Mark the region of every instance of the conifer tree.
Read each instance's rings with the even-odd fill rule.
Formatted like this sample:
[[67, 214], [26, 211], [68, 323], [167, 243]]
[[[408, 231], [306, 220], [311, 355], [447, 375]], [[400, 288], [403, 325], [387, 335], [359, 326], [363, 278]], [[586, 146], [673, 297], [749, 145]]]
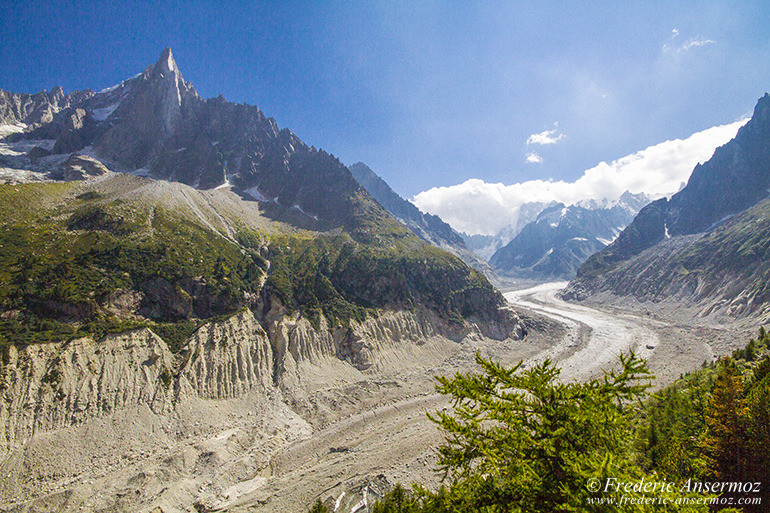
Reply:
[[717, 376], [712, 389], [706, 414], [706, 431], [703, 444], [708, 458], [710, 470], [714, 477], [723, 480], [739, 480], [744, 474], [745, 457], [744, 450], [746, 435], [745, 426], [748, 412], [743, 397], [743, 389], [740, 372], [733, 361], [728, 359], [724, 359], [719, 363]]

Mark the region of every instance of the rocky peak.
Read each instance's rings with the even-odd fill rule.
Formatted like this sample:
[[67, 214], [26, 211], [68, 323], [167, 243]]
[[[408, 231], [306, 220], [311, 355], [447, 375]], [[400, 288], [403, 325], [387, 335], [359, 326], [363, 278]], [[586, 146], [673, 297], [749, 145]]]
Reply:
[[154, 73], [161, 73], [159, 74], [167, 73], [178, 74], [179, 71], [170, 48], [166, 47], [161, 54], [159, 58], [154, 67]]
[[197, 94], [190, 84], [185, 82], [173, 57], [171, 49], [166, 47], [147, 77], [147, 88], [146, 92], [158, 107], [159, 116], [163, 133], [168, 135], [174, 133], [179, 121], [183, 97], [188, 93], [193, 93], [196, 98]]
[[624, 207], [635, 212], [640, 211], [645, 206], [650, 203], [650, 198], [646, 194], [642, 192], [635, 194], [627, 190], [620, 196], [618, 203], [619, 206]]
[[770, 95], [766, 94], [758, 100], [752, 117], [737, 133], [734, 139], [716, 149], [712, 157], [704, 163], [696, 165], [685, 187], [669, 199], [661, 198], [642, 209], [632, 223], [620, 234], [615, 242], [590, 259], [577, 275], [584, 280], [581, 286], [587, 290], [594, 286], [590, 282], [620, 262], [627, 260], [670, 237], [689, 235], [711, 231], [731, 217], [751, 207], [767, 197], [770, 189]]

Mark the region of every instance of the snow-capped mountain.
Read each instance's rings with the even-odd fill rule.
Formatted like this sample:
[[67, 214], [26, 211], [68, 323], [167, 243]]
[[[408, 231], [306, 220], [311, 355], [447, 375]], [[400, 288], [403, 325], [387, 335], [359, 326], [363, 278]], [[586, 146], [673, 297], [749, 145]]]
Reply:
[[527, 278], [558, 278], [562, 279], [574, 277], [578, 267], [591, 255], [611, 243], [649, 200], [644, 194], [632, 194], [626, 191], [618, 201], [611, 204], [594, 201], [569, 206], [559, 203], [550, 205], [541, 212], [534, 221], [528, 224], [506, 245], [495, 252], [489, 262], [498, 273]]
[[524, 203], [518, 210], [515, 218], [495, 235], [486, 235], [478, 234], [474, 235], [462, 234], [465, 241], [466, 246], [487, 262], [496, 251], [506, 245], [528, 224], [536, 219], [539, 213], [549, 206], [557, 203], [552, 201], [550, 204], [539, 202]]

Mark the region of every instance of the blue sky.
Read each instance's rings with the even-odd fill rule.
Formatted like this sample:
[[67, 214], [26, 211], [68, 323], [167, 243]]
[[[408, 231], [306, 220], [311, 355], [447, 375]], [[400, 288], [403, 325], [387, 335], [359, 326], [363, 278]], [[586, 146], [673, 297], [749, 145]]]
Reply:
[[66, 2], [4, 1], [0, 23], [0, 88], [18, 92], [33, 92], [59, 84], [67, 90], [90, 88], [98, 90], [132, 76], [156, 60], [165, 45], [171, 47], [182, 73], [205, 98], [221, 94], [228, 100], [255, 104], [308, 143], [331, 152], [347, 164], [363, 160], [406, 198], [436, 186], [449, 186], [473, 179], [510, 184], [532, 180], [574, 181], [601, 161], [610, 162], [666, 140], [681, 139], [713, 126], [729, 124], [750, 113], [757, 99], [770, 87], [767, 71], [770, 63], [770, 11], [763, 2], [169, 2]]

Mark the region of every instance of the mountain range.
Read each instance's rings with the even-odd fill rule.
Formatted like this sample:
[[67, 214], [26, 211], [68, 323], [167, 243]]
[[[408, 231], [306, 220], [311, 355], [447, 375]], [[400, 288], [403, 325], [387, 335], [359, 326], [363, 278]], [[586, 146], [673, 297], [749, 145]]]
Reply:
[[488, 261], [498, 273], [510, 276], [544, 280], [555, 279], [572, 279], [581, 264], [591, 255], [613, 241], [623, 228], [629, 224], [635, 215], [649, 200], [643, 193], [635, 195], [625, 191], [618, 201], [609, 206], [595, 202], [566, 206], [560, 203], [552, 204], [540, 212], [535, 220], [529, 223], [507, 244], [496, 251]]
[[602, 292], [609, 292], [621, 296], [634, 296], [642, 300], [682, 299], [701, 305], [704, 315], [717, 310], [736, 315], [766, 311], [770, 278], [768, 267], [767, 197], [770, 190], [770, 95], [765, 94], [757, 103], [751, 119], [738, 132], [735, 138], [716, 150], [710, 160], [695, 167], [686, 186], [669, 199], [663, 198], [646, 205], [612, 244], [589, 258], [581, 267], [565, 294], [567, 298], [583, 299]]
[[528, 224], [536, 219], [539, 213], [547, 207], [556, 203], [529, 202], [524, 204], [517, 210], [515, 219], [500, 230], [494, 235], [473, 234], [475, 235], [463, 234], [462, 235], [467, 247], [487, 262], [495, 252], [507, 244]]

